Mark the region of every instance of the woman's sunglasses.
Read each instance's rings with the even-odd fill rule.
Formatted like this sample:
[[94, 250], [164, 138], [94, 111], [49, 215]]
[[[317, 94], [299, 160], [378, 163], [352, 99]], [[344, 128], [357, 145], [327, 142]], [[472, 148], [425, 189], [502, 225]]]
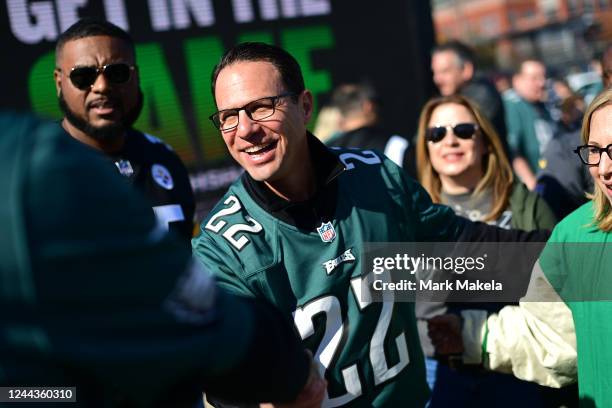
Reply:
[[131, 74], [135, 67], [126, 63], [112, 63], [101, 67], [89, 66], [81, 66], [72, 68], [69, 77], [73, 85], [80, 90], [85, 90], [91, 87], [95, 82], [99, 74], [102, 74], [110, 83], [118, 85], [127, 83], [131, 79]]
[[460, 123], [453, 126], [448, 125], [446, 126], [437, 126], [428, 128], [426, 132], [426, 140], [435, 143], [439, 142], [444, 139], [447, 133], [447, 129], [451, 129], [455, 136], [461, 139], [469, 139], [473, 137], [478, 129], [478, 125], [471, 123]]

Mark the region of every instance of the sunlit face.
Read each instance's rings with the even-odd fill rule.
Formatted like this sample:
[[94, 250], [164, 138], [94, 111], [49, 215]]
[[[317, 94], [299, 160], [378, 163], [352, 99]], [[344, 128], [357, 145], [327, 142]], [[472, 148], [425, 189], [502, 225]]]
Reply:
[[527, 61], [522, 64], [521, 70], [515, 78], [514, 87], [517, 93], [526, 100], [533, 103], [542, 101], [544, 97], [546, 80], [546, 69], [542, 64], [536, 61]]
[[431, 66], [433, 73], [433, 79], [435, 84], [439, 90], [440, 94], [444, 96], [455, 94], [464, 82], [467, 80], [464, 75], [464, 71], [456, 55], [450, 51], [441, 51], [439, 52], [435, 52], [432, 56]]
[[[290, 179], [293, 173], [303, 171], [304, 161], [308, 159], [306, 125], [312, 113], [312, 96], [309, 91], [303, 91], [298, 97], [297, 104], [292, 97], [280, 98], [272, 116], [257, 122], [249, 118], [244, 110], [239, 111], [239, 123], [235, 129], [220, 132], [231, 155], [255, 180], [280, 184]], [[218, 110], [239, 108], [261, 98], [279, 95], [287, 92], [279, 72], [271, 63], [260, 61], [241, 61], [230, 65], [221, 70], [217, 78], [215, 88], [215, 96]]]
[[[462, 186], [469, 189], [474, 187], [482, 177], [483, 171], [482, 167], [483, 157], [486, 152], [482, 135], [477, 131], [471, 139], [462, 139], [456, 136], [450, 127], [442, 140], [436, 143], [427, 141], [427, 147], [431, 163], [434, 169], [439, 175], [443, 186], [452, 184]], [[434, 108], [427, 127], [441, 126], [452, 126], [462, 123], [476, 123], [476, 119], [465, 106], [454, 103], [446, 103]]]
[[122, 39], [106, 36], [92, 36], [69, 41], [62, 48], [57, 64], [59, 69], [55, 71], [55, 80], [58, 97], [63, 98], [65, 105], [64, 109], [68, 109], [67, 118], [81, 123], [77, 128], [86, 127], [94, 131], [106, 128], [120, 128], [125, 125], [129, 126], [136, 118], [139, 108], [140, 98], [138, 72], [135, 68], [131, 73], [130, 78], [126, 83], [120, 84], [111, 83], [104, 75], [98, 75], [92, 86], [82, 90], [77, 88], [71, 81], [69, 76], [73, 67], [100, 67], [113, 63], [126, 63], [130, 65], [135, 65], [134, 57], [131, 49]]
[[[591, 118], [588, 144], [600, 147], [605, 147], [612, 143], [612, 105], [608, 104], [594, 112]], [[602, 190], [612, 205], [612, 159], [606, 153], [602, 153], [599, 165], [595, 166], [589, 166], [589, 171], [595, 183], [596, 187]]]

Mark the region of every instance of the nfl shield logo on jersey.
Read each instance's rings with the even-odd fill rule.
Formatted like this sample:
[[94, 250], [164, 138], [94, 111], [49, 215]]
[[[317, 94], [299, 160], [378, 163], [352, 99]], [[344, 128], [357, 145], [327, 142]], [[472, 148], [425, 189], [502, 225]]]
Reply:
[[127, 160], [120, 160], [115, 162], [115, 164], [119, 171], [123, 176], [130, 177], [134, 174], [134, 171], [132, 167], [130, 162]]
[[332, 222], [325, 222], [327, 223], [322, 223], [320, 227], [317, 228], [317, 232], [318, 232], [323, 242], [331, 242], [335, 239], [336, 235], [335, 229], [331, 223]]
[[168, 169], [164, 166], [160, 164], [154, 164], [151, 169], [151, 173], [154, 180], [158, 185], [167, 190], [171, 190], [174, 186], [172, 177]]

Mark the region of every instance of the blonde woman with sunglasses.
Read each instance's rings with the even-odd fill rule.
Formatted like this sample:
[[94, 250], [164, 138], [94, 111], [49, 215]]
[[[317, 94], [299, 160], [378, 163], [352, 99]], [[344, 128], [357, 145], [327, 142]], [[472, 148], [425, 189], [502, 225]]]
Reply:
[[[513, 228], [527, 230], [553, 228], [557, 220], [548, 206], [541, 198], [514, 179], [511, 167], [504, 153], [500, 137], [489, 122], [472, 102], [460, 95], [436, 97], [425, 104], [420, 117], [417, 144], [417, 167], [420, 181], [435, 202], [449, 205], [458, 214], [475, 221], [482, 221], [508, 229]], [[426, 319], [447, 311], [447, 304], [430, 302], [416, 304], [422, 346], [427, 357], [428, 379], [433, 390], [431, 407], [454, 406], [503, 406], [504, 402], [494, 396], [507, 393], [520, 393], [523, 405], [528, 407], [545, 406], [549, 391], [532, 383], [521, 381], [510, 375], [491, 373], [484, 374], [472, 367], [463, 367], [451, 369], [446, 365], [438, 365], [427, 333]], [[498, 311], [502, 304], [470, 304], [470, 308], [493, 312]]]

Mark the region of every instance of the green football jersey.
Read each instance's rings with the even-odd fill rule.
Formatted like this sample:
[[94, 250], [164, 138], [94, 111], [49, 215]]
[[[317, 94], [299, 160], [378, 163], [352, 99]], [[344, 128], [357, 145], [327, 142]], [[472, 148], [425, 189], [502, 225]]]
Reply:
[[[281, 220], [262, 208], [246, 189], [242, 178], [236, 181], [202, 224], [200, 236], [193, 240], [194, 252], [217, 276], [221, 286], [240, 294], [267, 299], [292, 319], [307, 348], [311, 349], [328, 381], [327, 397], [323, 406], [381, 406], [423, 407], [428, 397], [423, 357], [419, 343], [412, 303], [365, 303], [360, 296], [364, 242], [387, 242], [449, 240], [457, 236], [459, 226], [452, 210], [443, 206], [433, 205], [427, 193], [416, 181], [407, 179], [400, 168], [380, 154], [370, 150], [338, 149], [331, 151], [346, 169], [337, 176], [336, 203], [333, 219], [314, 230], [304, 230]], [[312, 158], [317, 165], [319, 158]]]
[[612, 304], [609, 300], [612, 293], [612, 279], [610, 279], [610, 260], [612, 253], [612, 234], [598, 229], [594, 223], [594, 207], [592, 202], [588, 202], [569, 215], [557, 225], [540, 259], [540, 264], [547, 278], [571, 310], [575, 326], [578, 358], [578, 381], [581, 407], [607, 407], [612, 405], [612, 379], [609, 372], [612, 361], [612, 354], [609, 341], [612, 336], [612, 325], [609, 320], [612, 313]]

